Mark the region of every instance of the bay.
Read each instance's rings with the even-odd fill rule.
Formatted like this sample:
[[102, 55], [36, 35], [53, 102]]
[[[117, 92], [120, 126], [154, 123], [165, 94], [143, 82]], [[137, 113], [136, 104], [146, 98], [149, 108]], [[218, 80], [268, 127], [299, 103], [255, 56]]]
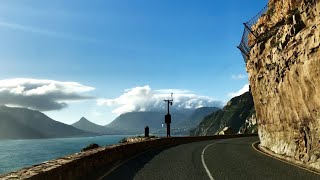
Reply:
[[92, 143], [96, 143], [101, 146], [116, 144], [123, 138], [130, 136], [131, 135], [107, 135], [103, 136], [89, 137], [65, 138], [45, 139], [4, 140], [0, 140], [0, 174], [1, 174], [17, 170], [26, 167], [44, 162], [50, 160], [58, 158], [66, 155], [75, 153], [79, 152], [83, 148]]

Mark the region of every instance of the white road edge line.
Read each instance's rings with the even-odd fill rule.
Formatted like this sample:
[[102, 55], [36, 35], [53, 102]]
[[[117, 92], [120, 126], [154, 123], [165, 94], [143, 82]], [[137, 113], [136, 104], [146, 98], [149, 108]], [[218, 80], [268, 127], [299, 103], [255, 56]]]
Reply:
[[230, 140], [231, 140], [233, 139], [228, 139], [228, 140], [224, 140], [215, 142], [208, 145], [204, 148], [201, 154], [202, 163], [204, 167], [204, 169], [205, 169], [210, 180], [214, 180], [214, 179], [207, 166], [204, 159], [205, 150], [210, 146], [214, 144], [216, 144], [220, 142], [224, 142]]

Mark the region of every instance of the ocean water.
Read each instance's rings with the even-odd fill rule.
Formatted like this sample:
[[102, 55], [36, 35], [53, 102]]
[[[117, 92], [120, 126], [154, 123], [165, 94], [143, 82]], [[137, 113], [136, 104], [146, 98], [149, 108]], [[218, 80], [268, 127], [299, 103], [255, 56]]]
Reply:
[[66, 155], [75, 153], [81, 151], [81, 149], [92, 143], [96, 143], [101, 146], [106, 145], [117, 144], [122, 138], [130, 136], [128, 135], [108, 135], [104, 136], [90, 137], [68, 138], [44, 139], [13, 140], [0, 140], [0, 174], [6, 173], [12, 171], [13, 171], [36, 164], [42, 163], [42, 162], [61, 157]]

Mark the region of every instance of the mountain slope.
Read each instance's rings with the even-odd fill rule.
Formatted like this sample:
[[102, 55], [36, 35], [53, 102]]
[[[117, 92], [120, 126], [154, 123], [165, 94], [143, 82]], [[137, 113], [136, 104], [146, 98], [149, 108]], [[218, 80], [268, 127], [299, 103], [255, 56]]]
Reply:
[[181, 127], [191, 128], [195, 128], [201, 121], [205, 117], [221, 109], [217, 108], [218, 107], [202, 107], [194, 110], [193, 113], [189, 116], [187, 120], [182, 122], [177, 125]]
[[15, 121], [12, 117], [3, 115], [1, 115], [0, 122], [0, 139], [27, 139], [32, 138], [30, 139], [41, 138], [45, 138], [48, 137], [44, 134], [36, 130], [25, 125]]
[[115, 132], [109, 128], [106, 128], [108, 127], [98, 125], [90, 121], [83, 117], [80, 120], [70, 125], [78, 129], [83, 130], [88, 132], [92, 132], [100, 134], [114, 134]]
[[94, 135], [92, 134], [75, 128], [69, 125], [53, 120], [41, 112], [28, 109], [24, 108], [13, 108], [4, 106], [0, 106], [0, 139], [15, 139], [38, 138], [47, 138], [68, 137], [83, 136], [90, 135]]
[[198, 126], [198, 127], [191, 131], [191, 135], [211, 135], [218, 134], [220, 131], [228, 129], [229, 133], [237, 133], [246, 121], [248, 119], [255, 113], [254, 109], [254, 105], [252, 96], [250, 92], [247, 92], [239, 96], [232, 98], [223, 109], [216, 112], [204, 118], [202, 122]]

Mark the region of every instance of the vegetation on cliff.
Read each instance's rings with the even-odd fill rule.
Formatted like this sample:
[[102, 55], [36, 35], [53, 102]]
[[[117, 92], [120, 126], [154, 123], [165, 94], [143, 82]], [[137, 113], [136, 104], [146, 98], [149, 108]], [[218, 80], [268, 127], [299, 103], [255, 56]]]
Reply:
[[[255, 113], [253, 100], [252, 96], [250, 92], [247, 92], [239, 96], [232, 98], [223, 109], [209, 115], [204, 118], [202, 122], [198, 126], [198, 127], [191, 131], [191, 135], [198, 136], [221, 134], [221, 133], [226, 134], [237, 134], [242, 128], [242, 133], [247, 132], [245, 125], [247, 120], [251, 118]], [[252, 132], [252, 130], [249, 131]]]

